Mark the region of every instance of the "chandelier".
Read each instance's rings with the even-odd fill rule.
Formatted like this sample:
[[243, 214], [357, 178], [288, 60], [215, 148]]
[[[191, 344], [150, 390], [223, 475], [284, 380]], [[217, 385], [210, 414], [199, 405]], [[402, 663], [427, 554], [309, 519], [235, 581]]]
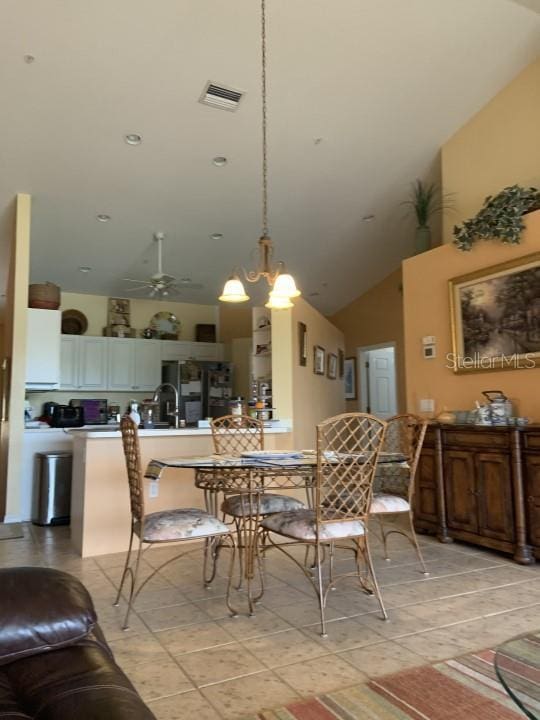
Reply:
[[258, 260], [256, 269], [252, 270], [236, 267], [227, 281], [219, 300], [223, 302], [237, 303], [249, 300], [240, 276], [243, 275], [246, 281], [254, 284], [264, 277], [270, 287], [269, 297], [266, 307], [273, 309], [286, 309], [292, 307], [291, 299], [300, 296], [301, 292], [297, 288], [294, 278], [286, 272], [285, 264], [280, 261], [273, 263], [273, 244], [269, 234], [268, 223], [268, 193], [267, 172], [268, 168], [267, 153], [267, 109], [266, 86], [266, 13], [265, 0], [261, 0], [261, 57], [262, 133], [262, 231], [258, 243]]

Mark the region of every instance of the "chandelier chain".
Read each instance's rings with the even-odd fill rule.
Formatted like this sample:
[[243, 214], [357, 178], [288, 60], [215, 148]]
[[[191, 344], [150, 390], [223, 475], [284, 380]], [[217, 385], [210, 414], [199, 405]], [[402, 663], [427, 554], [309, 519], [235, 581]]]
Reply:
[[267, 90], [266, 79], [266, 7], [265, 0], [261, 0], [261, 70], [262, 122], [262, 236], [268, 236], [268, 192], [267, 172], [268, 168], [267, 159], [267, 101], [266, 94]]

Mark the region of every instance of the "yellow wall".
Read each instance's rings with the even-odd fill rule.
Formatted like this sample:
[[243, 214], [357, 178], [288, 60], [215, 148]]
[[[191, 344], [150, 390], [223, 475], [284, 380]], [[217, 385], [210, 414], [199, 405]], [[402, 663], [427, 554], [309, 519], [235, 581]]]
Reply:
[[455, 212], [445, 212], [443, 219], [443, 240], [451, 243], [453, 226], [476, 214], [487, 195], [494, 194], [511, 184], [540, 187], [540, 57], [519, 75], [448, 141], [442, 148], [442, 181], [444, 192], [455, 193], [453, 200]]
[[[172, 312], [180, 322], [180, 328], [179, 339], [191, 341], [195, 339], [195, 325], [199, 323], [204, 324], [217, 324], [219, 319], [217, 305], [201, 305], [168, 301], [158, 301], [147, 299], [138, 299], [130, 298], [131, 320], [131, 327], [141, 330], [148, 327], [150, 320], [155, 313], [162, 311]], [[107, 324], [107, 296], [62, 292], [62, 310], [75, 309], [84, 313], [88, 320], [88, 328], [85, 334], [92, 336], [99, 336], [103, 334], [103, 329]], [[215, 329], [219, 332], [219, 328]]]
[[[462, 252], [448, 244], [409, 259], [403, 263], [407, 407], [412, 412], [419, 412], [419, 398], [435, 398], [437, 413], [445, 407], [450, 410], [472, 409], [475, 400], [482, 400], [481, 390], [500, 389], [515, 402], [517, 413], [540, 422], [540, 368], [483, 372], [456, 375], [451, 369], [446, 368], [446, 354], [452, 351], [448, 282], [450, 278], [520, 257], [540, 250], [540, 211], [526, 215], [526, 229], [520, 246], [509, 246], [494, 241], [478, 243], [470, 253]], [[437, 358], [423, 360], [421, 338], [427, 335], [435, 335], [437, 342]]]
[[[274, 399], [280, 418], [293, 420], [294, 446], [300, 448], [315, 448], [315, 425], [324, 419], [343, 412], [345, 408], [343, 378], [332, 379], [313, 373], [313, 345], [323, 346], [327, 353], [338, 354], [339, 349], [344, 349], [343, 333], [326, 318], [302, 298], [297, 298], [291, 310], [272, 311], [272, 372]], [[307, 328], [308, 350], [307, 366], [299, 366], [299, 345], [298, 322], [303, 322]]]
[[[344, 333], [346, 357], [356, 356], [358, 347], [394, 342], [396, 349], [396, 368], [398, 403], [399, 412], [405, 409], [405, 373], [402, 280], [401, 267], [371, 289], [343, 308], [329, 319]], [[358, 400], [347, 401], [347, 411], [355, 411], [359, 408]]]
[[11, 256], [10, 281], [8, 287], [8, 300], [6, 311], [10, 318], [11, 338], [8, 342], [11, 361], [11, 371], [8, 438], [7, 497], [6, 508], [6, 520], [19, 519], [20, 485], [24, 420], [25, 379], [26, 367], [26, 314], [28, 291], [31, 214], [31, 196], [26, 194], [18, 194], [16, 202], [16, 213], [14, 242]]
[[235, 304], [219, 303], [219, 316], [220, 338], [221, 342], [227, 343], [236, 338], [244, 338], [251, 337], [252, 333], [252, 308], [243, 304]]

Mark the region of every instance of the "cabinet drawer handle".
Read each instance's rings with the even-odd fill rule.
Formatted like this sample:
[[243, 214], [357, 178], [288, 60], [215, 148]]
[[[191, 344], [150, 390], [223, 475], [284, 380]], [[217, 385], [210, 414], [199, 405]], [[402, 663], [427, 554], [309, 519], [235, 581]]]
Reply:
[[535, 502], [536, 498], [535, 497], [531, 495], [532, 496], [528, 496], [527, 501], [528, 503], [532, 505], [536, 503]]

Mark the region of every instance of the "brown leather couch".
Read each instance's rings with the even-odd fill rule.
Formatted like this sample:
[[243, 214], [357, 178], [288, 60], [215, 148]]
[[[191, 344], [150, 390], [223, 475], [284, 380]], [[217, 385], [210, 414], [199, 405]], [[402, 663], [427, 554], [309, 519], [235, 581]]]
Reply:
[[82, 584], [72, 576], [50, 568], [22, 567], [0, 570], [0, 719], [5, 720], [22, 720], [29, 718], [44, 720], [156, 720], [131, 683], [117, 664], [99, 626], [91, 598]]

